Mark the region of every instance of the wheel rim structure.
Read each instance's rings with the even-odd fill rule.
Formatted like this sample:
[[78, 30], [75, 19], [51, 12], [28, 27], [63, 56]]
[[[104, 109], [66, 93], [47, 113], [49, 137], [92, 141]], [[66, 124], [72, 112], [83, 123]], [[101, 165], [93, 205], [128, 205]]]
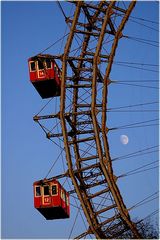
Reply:
[[[53, 119], [58, 118], [61, 124], [62, 133], [47, 133], [47, 138], [61, 137], [63, 138], [68, 168], [68, 175], [71, 179], [80, 202], [84, 213], [89, 225], [88, 230], [76, 237], [77, 239], [92, 234], [98, 239], [115, 238], [123, 238], [123, 234], [128, 231], [132, 232], [134, 238], [141, 238], [135, 225], [131, 219], [116, 182], [117, 179], [113, 172], [107, 136], [108, 131], [107, 124], [107, 114], [108, 86], [112, 81], [109, 79], [113, 60], [115, 55], [119, 40], [123, 37], [122, 31], [137, 1], [130, 1], [126, 9], [119, 7], [116, 1], [107, 2], [103, 1], [97, 2], [93, 5], [88, 2], [78, 1], [70, 1], [69, 3], [77, 6], [76, 7], [73, 18], [66, 18], [67, 23], [70, 27], [70, 32], [68, 36], [63, 55], [54, 57], [62, 60], [62, 74], [60, 104], [60, 111], [54, 115], [40, 116], [35, 116], [34, 120], [38, 121], [42, 119]], [[124, 16], [117, 22], [115, 29], [114, 21], [118, 13]], [[103, 44], [108, 44], [107, 55], [103, 50]], [[69, 97], [73, 103], [70, 108], [68, 101]], [[85, 17], [85, 23], [82, 21]], [[108, 40], [112, 37], [112, 41]]]

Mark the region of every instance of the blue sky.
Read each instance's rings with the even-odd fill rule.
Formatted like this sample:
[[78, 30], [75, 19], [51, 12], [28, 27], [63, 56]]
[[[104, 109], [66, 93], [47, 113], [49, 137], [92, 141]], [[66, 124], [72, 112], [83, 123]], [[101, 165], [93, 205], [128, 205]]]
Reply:
[[[59, 151], [56, 146], [46, 139], [41, 129], [35, 123], [32, 118], [45, 104], [47, 101], [41, 99], [29, 81], [27, 61], [28, 58], [37, 54], [62, 37], [66, 29], [66, 25], [62, 14], [56, 2], [9, 2], [5, 1], [1, 3], [2, 15], [2, 27], [1, 31], [2, 37], [2, 165], [2, 238], [68, 238], [74, 221], [77, 211], [73, 206], [71, 210], [71, 218], [67, 220], [47, 221], [33, 208], [33, 196], [32, 185], [34, 181], [45, 177], [53, 162], [58, 155]], [[109, 133], [109, 137], [111, 154], [113, 158], [120, 156], [152, 146], [158, 145], [158, 129], [155, 125], [154, 127], [131, 129], [124, 129]], [[158, 172], [154, 170], [142, 174], [130, 176], [120, 180], [119, 185], [125, 200], [127, 207], [132, 205], [158, 190]], [[114, 107], [145, 102], [151, 102], [158, 101], [158, 90], [149, 88], [140, 88], [117, 84], [111, 84], [109, 91], [109, 106]], [[122, 61], [158, 64], [158, 48], [146, 44], [133, 41], [129, 39], [122, 39], [117, 50], [116, 61]], [[143, 80], [158, 80], [158, 73], [137, 69], [114, 65], [111, 74], [110, 78], [114, 80], [138, 80], [140, 85]], [[158, 118], [158, 112], [134, 113], [113, 113], [109, 113], [108, 122], [110, 127], [120, 126], [134, 122]], [[115, 172], [118, 176], [131, 169], [138, 167], [141, 161], [141, 165], [157, 160], [159, 154], [155, 153], [142, 156], [132, 159], [126, 159], [113, 164], [115, 168]], [[158, 32], [134, 22], [128, 22], [125, 31], [126, 35], [131, 36], [158, 41]], [[158, 4], [155, 2], [138, 2], [138, 3], [132, 15], [138, 17], [158, 22]], [[157, 208], [157, 202], [154, 201], [143, 207], [135, 209], [131, 214], [134, 218], [138, 217], [142, 219]], [[84, 231], [84, 226], [80, 216], [77, 221], [77, 227], [73, 232], [73, 237]], [[51, 54], [58, 54], [61, 50], [61, 42], [47, 51]], [[121, 144], [119, 139], [121, 134], [126, 134], [129, 138], [129, 144], [125, 146]], [[58, 173], [62, 168], [62, 161], [55, 165], [53, 171], [53, 175]], [[70, 4], [64, 3], [62, 5], [66, 12], [70, 12]], [[159, 25], [148, 23], [147, 25], [157, 30]], [[150, 106], [150, 109], [158, 109], [157, 106]], [[147, 85], [158, 87], [155, 83]], [[145, 68], [144, 64], [139, 67]], [[144, 110], [141, 106], [140, 110]]]

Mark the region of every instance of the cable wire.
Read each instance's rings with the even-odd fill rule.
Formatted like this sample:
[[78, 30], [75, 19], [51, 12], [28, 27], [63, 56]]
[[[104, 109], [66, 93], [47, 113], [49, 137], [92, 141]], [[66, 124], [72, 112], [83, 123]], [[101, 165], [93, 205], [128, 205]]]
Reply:
[[[149, 150], [154, 149], [160, 146], [158, 145], [155, 146], [153, 146], [139, 150], [125, 155], [120, 156], [120, 157], [113, 158], [112, 161], [115, 161], [120, 159], [124, 159], [129, 157], [133, 157], [137, 156], [138, 153], [138, 157], [140, 152], [140, 155], [146, 154], [145, 152]], [[153, 150], [153, 152], [157, 152], [159, 150]], [[149, 152], [147, 152], [148, 155]]]
[[56, 2], [58, 5], [65, 19], [66, 22], [67, 18], [67, 17], [59, 1], [56, 1]]

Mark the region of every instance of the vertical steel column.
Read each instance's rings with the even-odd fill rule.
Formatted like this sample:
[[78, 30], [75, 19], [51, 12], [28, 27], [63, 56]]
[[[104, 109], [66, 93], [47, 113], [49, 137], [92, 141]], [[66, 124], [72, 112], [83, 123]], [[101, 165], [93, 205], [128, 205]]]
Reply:
[[93, 64], [93, 73], [92, 90], [92, 96], [91, 111], [93, 123], [95, 134], [96, 139], [97, 151], [99, 156], [99, 160], [102, 161], [103, 161], [103, 156], [101, 144], [99, 127], [97, 122], [96, 111], [96, 106], [97, 88], [97, 77], [98, 61], [99, 55], [101, 50], [102, 44], [104, 38], [105, 32], [109, 19], [112, 8], [112, 7], [115, 3], [113, 0], [108, 7], [104, 19], [102, 27], [100, 34], [99, 40], [97, 45], [95, 55], [94, 53]]
[[[131, 13], [136, 3], [136, 1], [132, 1], [129, 6], [115, 35], [115, 39], [114, 40], [109, 58], [108, 65], [106, 71], [106, 73], [104, 79], [103, 97], [102, 108], [102, 134], [103, 138], [104, 146], [106, 153], [107, 166], [110, 174], [111, 185], [112, 185], [111, 191], [113, 195], [115, 201], [120, 212], [121, 216], [126, 224], [131, 230], [136, 238], [141, 238], [141, 237], [136, 228], [134, 224], [131, 220], [126, 207], [123, 201], [122, 197], [114, 179], [110, 155], [109, 152], [109, 147], [107, 138], [106, 133], [106, 106], [108, 91], [108, 80], [116, 50], [118, 43], [119, 38], [122, 36], [122, 31]], [[104, 174], [107, 176], [107, 172], [105, 168], [105, 166], [101, 165], [104, 170]]]
[[60, 107], [60, 117], [62, 130], [66, 155], [66, 158], [68, 165], [69, 174], [71, 178], [78, 196], [80, 200], [84, 213], [87, 219], [90, 226], [91, 230], [95, 235], [97, 239], [104, 238], [105, 236], [101, 231], [100, 234], [97, 228], [96, 219], [91, 216], [90, 215], [90, 204], [88, 204], [83, 197], [83, 196], [80, 189], [79, 188], [78, 183], [74, 174], [69, 146], [68, 143], [68, 137], [65, 119], [64, 115], [65, 111], [65, 91], [66, 93], [65, 87], [67, 68], [67, 59], [72, 42], [74, 34], [74, 29], [75, 31], [77, 21], [80, 14], [80, 10], [83, 3], [82, 1], [78, 1], [77, 4], [75, 12], [74, 17], [70, 31], [65, 48], [63, 57], [62, 62], [62, 71], [61, 88]]

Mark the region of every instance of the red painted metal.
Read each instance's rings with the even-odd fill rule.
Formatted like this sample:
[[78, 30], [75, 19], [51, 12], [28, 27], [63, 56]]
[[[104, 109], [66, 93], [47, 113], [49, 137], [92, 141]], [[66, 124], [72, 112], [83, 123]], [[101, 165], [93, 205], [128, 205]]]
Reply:
[[50, 56], [52, 55], [37, 55], [39, 56], [32, 57], [28, 59], [29, 74], [31, 83], [32, 83], [42, 98], [48, 98], [56, 96], [60, 96], [61, 75], [61, 71], [55, 61], [53, 57]]
[[67, 192], [61, 185], [57, 180], [53, 180], [45, 182], [45, 181], [40, 180], [33, 183], [34, 199], [34, 206], [47, 220], [69, 218], [70, 216], [70, 210], [69, 195]]

